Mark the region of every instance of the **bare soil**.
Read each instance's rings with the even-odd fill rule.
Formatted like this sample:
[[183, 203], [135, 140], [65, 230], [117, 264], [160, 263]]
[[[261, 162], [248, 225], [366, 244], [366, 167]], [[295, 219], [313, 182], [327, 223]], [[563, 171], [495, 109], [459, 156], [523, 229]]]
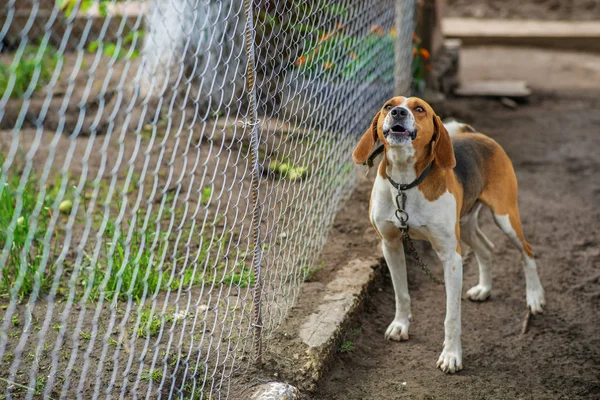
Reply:
[[[600, 181], [597, 174], [600, 170], [598, 127], [600, 123], [600, 92], [561, 88], [554, 90], [538, 89], [530, 102], [511, 109], [502, 106], [499, 101], [486, 99], [453, 99], [437, 110], [444, 116], [453, 115], [494, 138], [503, 146], [513, 161], [520, 184], [520, 207], [526, 236], [533, 246], [548, 304], [544, 314], [532, 318], [528, 333], [521, 336], [521, 327], [526, 308], [524, 278], [518, 252], [495, 225], [487, 212], [482, 213], [481, 227], [495, 244], [494, 285], [491, 298], [485, 303], [472, 303], [463, 297], [462, 313], [464, 370], [454, 375], [444, 375], [435, 365], [441, 350], [444, 332], [445, 300], [444, 288], [433, 283], [409, 259], [409, 286], [414, 314], [409, 341], [401, 343], [384, 340], [384, 333], [394, 314], [393, 289], [388, 275], [370, 298], [365, 311], [346, 334], [344, 352], [340, 351], [313, 399], [594, 399], [600, 398], [600, 240], [598, 232], [600, 221]], [[381, 254], [367, 216], [372, 174], [364, 179], [338, 218], [330, 239], [335, 249], [340, 238], [351, 236], [347, 248], [335, 254], [333, 265], [338, 265], [358, 255]], [[464, 267], [464, 292], [478, 282], [477, 262], [473, 256]], [[419, 249], [436, 274], [441, 275], [442, 269], [428, 245], [423, 244]], [[561, 75], [556, 73], [549, 81], [561, 81]], [[579, 75], [580, 85], [585, 84], [586, 75]], [[547, 71], [540, 66], [540, 76]], [[321, 273], [326, 280], [327, 269]]]
[[600, 19], [600, 1], [596, 0], [529, 0], [525, 1], [513, 0], [448, 0], [445, 11], [446, 15], [452, 17], [460, 17], [520, 19], [559, 20], [595, 20]]

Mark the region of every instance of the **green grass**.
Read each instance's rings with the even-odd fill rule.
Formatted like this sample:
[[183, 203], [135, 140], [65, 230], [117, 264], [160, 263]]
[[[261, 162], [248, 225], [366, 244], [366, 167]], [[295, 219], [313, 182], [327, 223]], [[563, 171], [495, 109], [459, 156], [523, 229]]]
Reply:
[[54, 48], [48, 45], [41, 46], [26, 46], [20, 58], [8, 64], [0, 63], [0, 99], [4, 96], [6, 92], [10, 90], [9, 98], [21, 98], [29, 91], [35, 91], [44, 86], [50, 81], [58, 62], [62, 58], [56, 52]]
[[[14, 290], [20, 298], [32, 292], [37, 281], [41, 290], [49, 289], [54, 269], [52, 265], [43, 273], [42, 268], [44, 237], [46, 233], [51, 215], [50, 207], [59, 191], [60, 185], [60, 179], [53, 183], [42, 201], [42, 206], [35, 225], [29, 220], [38, 205], [38, 184], [36, 175], [31, 174], [23, 189], [19, 189], [21, 176], [15, 175], [8, 179], [3, 186], [0, 181], [0, 248], [4, 248], [6, 244], [10, 243], [6, 265], [0, 271], [0, 297], [10, 295]], [[21, 198], [21, 206], [19, 211], [17, 199]], [[19, 276], [21, 280], [21, 286], [17, 289]], [[10, 226], [16, 215], [16, 224]], [[0, 165], [3, 161], [0, 156]]]
[[244, 288], [253, 285], [255, 282], [255, 277], [254, 273], [247, 268], [244, 263], [237, 266], [238, 267], [242, 266], [240, 271], [235, 270], [226, 274], [223, 278], [223, 282], [228, 285], [238, 286]]
[[[92, 257], [94, 241], [89, 242], [90, 247], [84, 250], [84, 261], [76, 278], [72, 276], [71, 260], [65, 260], [66, 267], [58, 289], [59, 294], [68, 293], [70, 276], [75, 285], [76, 299], [82, 298], [84, 293], [89, 292], [87, 301], [96, 301], [100, 298], [126, 300], [131, 298], [137, 302], [160, 291], [184, 289], [209, 282], [214, 283], [233, 284], [240, 287], [246, 287], [254, 283], [254, 276], [241, 261], [227, 267], [225, 260], [216, 259], [225, 253], [230, 236], [225, 235], [211, 239], [214, 229], [208, 229], [204, 232], [196, 232], [194, 241], [199, 246], [188, 259], [196, 259], [196, 270], [190, 265], [184, 264], [185, 252], [179, 249], [174, 252], [174, 231], [168, 232], [165, 226], [175, 211], [174, 194], [166, 193], [162, 211], [156, 211], [145, 224], [146, 210], [141, 210], [133, 217], [128, 215], [118, 224], [114, 219], [116, 211], [106, 216], [100, 211], [92, 213], [93, 223], [96, 229], [105, 226], [101, 236], [101, 251], [96, 258]], [[0, 188], [0, 250], [10, 241], [7, 263], [0, 271], [0, 297], [8, 297], [15, 293], [21, 300], [38, 287], [43, 294], [49, 291], [56, 270], [55, 259], [60, 251], [58, 245], [65, 235], [62, 230], [73, 211], [73, 205], [78, 196], [79, 204], [75, 218], [76, 224], [85, 225], [83, 213], [88, 207], [87, 191], [83, 189], [81, 194], [70, 188], [68, 181], [63, 184], [61, 177], [45, 184], [46, 192], [43, 199], [39, 200], [40, 181], [33, 172], [21, 190], [19, 174], [12, 174]], [[53, 230], [48, 231], [53, 207], [58, 207], [57, 223]], [[208, 202], [213, 193], [211, 188], [203, 188], [200, 200]], [[236, 249], [228, 254], [229, 260], [244, 259]], [[45, 243], [50, 246], [46, 261], [43, 254]], [[37, 207], [39, 211], [36, 217], [31, 218]], [[59, 198], [66, 185], [67, 191]], [[121, 207], [116, 201], [115, 208]], [[188, 230], [192, 224], [186, 224]]]
[[143, 41], [144, 31], [132, 31], [127, 34], [120, 43], [106, 42], [96, 40], [91, 42], [87, 47], [87, 51], [91, 53], [95, 53], [100, 50], [105, 56], [118, 60], [125, 58], [132, 59], [138, 58], [140, 55], [140, 49]]

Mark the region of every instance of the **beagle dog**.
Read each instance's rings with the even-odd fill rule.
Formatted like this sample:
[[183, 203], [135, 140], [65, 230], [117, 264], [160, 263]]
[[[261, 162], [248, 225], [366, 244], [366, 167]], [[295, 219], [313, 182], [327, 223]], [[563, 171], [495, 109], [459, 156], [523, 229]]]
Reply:
[[517, 201], [517, 181], [511, 161], [500, 145], [492, 139], [473, 130], [469, 125], [453, 122], [445, 126], [429, 105], [420, 98], [395, 97], [386, 102], [374, 118], [370, 127], [363, 135], [353, 153], [353, 161], [361, 165], [366, 162], [378, 141], [383, 144], [384, 156], [379, 166], [370, 201], [370, 219], [382, 241], [383, 253], [390, 271], [395, 293], [396, 310], [394, 319], [385, 332], [385, 338], [398, 341], [407, 340], [411, 315], [405, 259], [400, 222], [396, 215], [397, 206], [398, 184], [419, 183], [405, 192], [404, 210], [408, 216], [409, 233], [413, 239], [429, 241], [443, 265], [446, 295], [445, 339], [437, 365], [443, 372], [452, 373], [462, 370], [461, 323], [462, 260], [461, 240], [474, 250], [479, 268], [479, 283], [467, 291], [466, 297], [474, 301], [484, 301], [489, 297], [492, 289], [491, 270], [493, 245], [478, 227], [478, 215], [483, 205], [491, 209], [495, 222], [521, 252], [526, 281], [526, 297], [528, 306], [533, 314], [542, 312], [545, 300], [531, 246], [524, 238]]

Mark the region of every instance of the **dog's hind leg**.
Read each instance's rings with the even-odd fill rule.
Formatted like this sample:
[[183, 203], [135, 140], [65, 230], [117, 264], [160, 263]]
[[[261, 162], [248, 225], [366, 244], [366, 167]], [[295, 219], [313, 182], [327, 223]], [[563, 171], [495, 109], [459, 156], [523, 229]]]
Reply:
[[470, 300], [477, 301], [483, 301], [490, 297], [492, 286], [491, 268], [493, 256], [492, 253], [493, 245], [481, 231], [478, 225], [478, 216], [483, 204], [478, 202], [471, 213], [461, 219], [461, 239], [469, 246], [470, 246], [475, 254], [479, 268], [479, 283], [475, 286], [468, 290], [466, 295]]
[[528, 306], [533, 314], [539, 313], [543, 312], [543, 308], [545, 301], [544, 291], [539, 278], [536, 264], [530, 244], [525, 239], [523, 233], [518, 208], [516, 206], [504, 214], [493, 212], [493, 216], [496, 223], [512, 242], [521, 252], [522, 259], [526, 281], [526, 298]]
[[533, 314], [542, 312], [545, 304], [544, 291], [539, 278], [536, 264], [531, 247], [524, 237], [518, 206], [518, 186], [516, 176], [509, 158], [501, 148], [497, 147], [488, 160], [488, 169], [493, 172], [488, 175], [488, 180], [479, 198], [483, 202], [491, 209], [496, 223], [521, 253], [526, 281], [526, 297], [528, 306]]

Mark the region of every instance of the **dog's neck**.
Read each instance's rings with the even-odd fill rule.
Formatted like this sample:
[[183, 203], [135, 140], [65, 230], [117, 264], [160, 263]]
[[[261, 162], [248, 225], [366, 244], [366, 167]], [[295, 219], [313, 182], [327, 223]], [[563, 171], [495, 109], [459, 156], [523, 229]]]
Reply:
[[416, 158], [415, 149], [411, 146], [396, 146], [387, 148], [385, 153], [386, 163], [386, 174], [396, 182], [401, 183], [409, 183], [413, 181], [417, 178], [417, 173], [415, 169]]

